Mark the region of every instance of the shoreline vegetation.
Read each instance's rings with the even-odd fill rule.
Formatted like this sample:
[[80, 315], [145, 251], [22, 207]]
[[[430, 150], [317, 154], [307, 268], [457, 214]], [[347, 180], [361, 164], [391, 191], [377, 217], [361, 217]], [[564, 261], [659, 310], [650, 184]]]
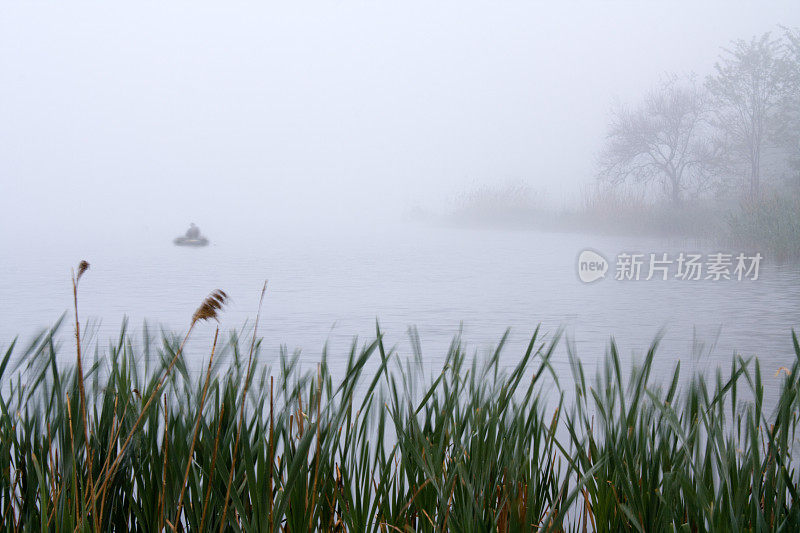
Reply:
[[421, 218], [429, 222], [467, 228], [526, 229], [555, 232], [573, 232], [672, 239], [689, 239], [715, 246], [732, 247], [739, 251], [762, 252], [770, 255], [770, 259], [782, 263], [800, 258], [800, 189], [775, 188], [764, 191], [757, 201], [717, 200], [701, 198], [683, 202], [678, 206], [656, 200], [648, 200], [641, 192], [628, 189], [597, 189], [591, 193], [585, 193], [579, 207], [557, 209], [546, 205], [523, 182], [512, 182], [496, 187], [483, 187], [462, 196], [448, 216], [440, 217], [422, 214]]
[[[758, 359], [733, 358], [729, 369], [706, 375], [683, 376], [679, 362], [664, 380], [651, 375], [658, 339], [639, 363], [624, 371], [612, 339], [601, 371], [589, 379], [577, 355], [568, 349], [574, 390], [544, 387], [569, 377], [556, 375], [549, 363], [561, 336], [548, 336], [536, 329], [524, 354], [506, 354], [501, 339], [495, 352], [485, 359], [469, 358], [458, 338], [453, 341], [440, 371], [425, 378], [420, 342], [413, 342], [413, 356], [403, 356], [386, 347], [379, 324], [372, 339], [360, 347], [354, 341], [342, 375], [332, 372], [325, 352], [314, 370], [301, 371], [298, 358], [284, 352], [276, 361], [263, 358], [258, 333], [259, 309], [252, 335], [216, 333], [201, 372], [190, 372], [181, 352], [197, 323], [216, 319], [228, 300], [225, 291], [214, 291], [198, 308], [184, 337], [168, 333], [138, 343], [123, 325], [118, 340], [105, 349], [83, 347], [77, 317], [74, 353], [55, 339], [61, 322], [22, 349], [13, 341], [0, 359], [0, 530], [5, 531], [510, 531], [723, 531], [746, 530], [787, 531], [800, 529], [800, 486], [795, 445], [800, 403], [800, 344], [792, 331], [795, 361], [781, 370], [775, 405], [765, 405], [764, 374]], [[76, 317], [78, 309], [78, 284], [89, 265], [83, 261], [73, 279]]]
[[599, 232], [659, 237], [698, 239], [717, 245], [743, 248], [769, 254], [779, 262], [800, 258], [800, 28], [779, 27], [774, 31], [746, 39], [737, 39], [722, 47], [713, 68], [704, 76], [668, 74], [633, 102], [613, 102], [602, 147], [597, 155], [592, 184], [587, 184], [578, 202], [559, 208], [549, 207], [521, 181], [479, 188], [461, 196], [446, 222], [470, 226], [527, 228], [563, 231]]

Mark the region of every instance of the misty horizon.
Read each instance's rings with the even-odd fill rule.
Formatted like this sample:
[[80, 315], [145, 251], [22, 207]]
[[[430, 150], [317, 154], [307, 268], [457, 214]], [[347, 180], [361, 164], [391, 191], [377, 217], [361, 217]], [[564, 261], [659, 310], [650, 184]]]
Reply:
[[364, 4], [217, 8], [211, 5], [153, 6], [149, 9], [85, 4], [38, 9], [34, 6], [4, 5], [0, 9], [0, 166], [2, 239], [50, 238], [55, 233], [105, 234], [138, 232], [178, 233], [193, 220], [214, 235], [275, 227], [356, 226], [396, 220], [411, 209], [448, 210], [455, 196], [476, 187], [519, 180], [557, 205], [576, 201], [582, 185], [593, 180], [612, 101], [632, 101], [669, 72], [707, 74], [729, 41], [800, 24], [800, 10], [795, 3], [650, 5], [614, 2], [573, 6], [542, 4], [404, 6], [400, 8]]

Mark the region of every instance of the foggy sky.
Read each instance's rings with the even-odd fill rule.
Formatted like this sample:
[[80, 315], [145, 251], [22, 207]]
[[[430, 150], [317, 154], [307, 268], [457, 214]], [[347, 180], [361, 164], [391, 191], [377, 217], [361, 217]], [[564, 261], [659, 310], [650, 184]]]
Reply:
[[451, 196], [475, 184], [521, 178], [557, 201], [574, 197], [580, 183], [591, 179], [612, 98], [633, 100], [668, 71], [708, 73], [724, 44], [785, 25], [800, 26], [800, 3], [794, 2], [626, 2], [564, 3], [381, 2], [185, 3], [0, 4], [0, 240], [47, 233], [154, 230], [179, 234], [190, 220], [219, 233], [278, 223], [289, 226], [313, 220], [357, 224], [396, 217], [414, 204], [443, 210]]

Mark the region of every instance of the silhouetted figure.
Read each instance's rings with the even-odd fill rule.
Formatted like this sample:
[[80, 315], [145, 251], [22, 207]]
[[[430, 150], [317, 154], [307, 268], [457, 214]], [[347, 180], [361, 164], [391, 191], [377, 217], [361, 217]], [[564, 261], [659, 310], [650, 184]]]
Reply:
[[200, 236], [200, 231], [198, 227], [193, 223], [191, 223], [189, 228], [186, 232], [186, 237], [189, 239], [198, 239]]

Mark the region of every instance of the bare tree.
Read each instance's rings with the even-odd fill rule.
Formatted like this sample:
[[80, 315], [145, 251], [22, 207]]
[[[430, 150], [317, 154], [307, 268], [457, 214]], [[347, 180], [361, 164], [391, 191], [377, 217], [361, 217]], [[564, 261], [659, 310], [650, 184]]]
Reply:
[[600, 166], [600, 179], [615, 184], [631, 180], [643, 183], [657, 183], [664, 195], [675, 205], [682, 203], [682, 194], [691, 184], [698, 185], [703, 182], [712, 152], [704, 134], [706, 127], [706, 105], [704, 92], [690, 79], [680, 83], [676, 76], [672, 76], [659, 87], [649, 92], [638, 106], [632, 109], [620, 105], [614, 108], [607, 138], [607, 146], [601, 155]]
[[787, 70], [787, 85], [779, 115], [780, 119], [776, 138], [777, 144], [784, 149], [788, 167], [796, 186], [800, 184], [800, 29], [783, 28], [784, 45], [783, 49], [784, 59]]
[[758, 38], [754, 38], [749, 41], [737, 40], [732, 43], [732, 48], [725, 50], [715, 66], [715, 73], [707, 78], [706, 85], [714, 104], [714, 123], [718, 132], [718, 138], [726, 147], [727, 159], [725, 167], [730, 172], [744, 179], [751, 199], [757, 198], [760, 194], [765, 152], [768, 142], [773, 138], [780, 123], [780, 111], [791, 83], [789, 66], [781, 49], [781, 40], [772, 38], [769, 32]]

